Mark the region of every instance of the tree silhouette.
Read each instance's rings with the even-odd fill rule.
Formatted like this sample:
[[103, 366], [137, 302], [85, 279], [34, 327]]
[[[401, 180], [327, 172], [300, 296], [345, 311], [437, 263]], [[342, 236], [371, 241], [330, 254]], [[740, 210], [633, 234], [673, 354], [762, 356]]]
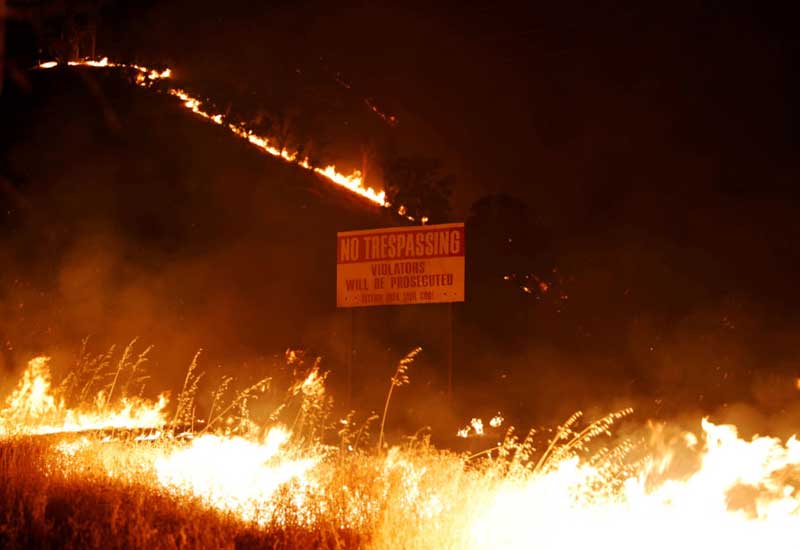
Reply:
[[541, 334], [541, 325], [553, 320], [545, 311], [553, 308], [530, 307], [534, 304], [550, 304], [558, 307], [561, 291], [548, 235], [526, 203], [506, 194], [492, 194], [481, 198], [472, 205], [466, 222], [467, 304], [465, 311], [466, 322], [484, 338], [498, 346], [524, 346], [536, 334]]
[[447, 220], [450, 210], [450, 200], [454, 179], [452, 175], [443, 175], [440, 161], [432, 158], [417, 156], [415, 157], [399, 157], [384, 163], [383, 170], [384, 182], [388, 200], [399, 208], [403, 208], [405, 213], [411, 216], [417, 221], [432, 221], [441, 222]]
[[470, 264], [470, 277], [475, 284], [503, 282], [505, 276], [521, 280], [526, 276], [536, 275], [541, 278], [553, 270], [553, 262], [550, 241], [545, 230], [536, 220], [527, 204], [511, 196], [504, 194], [492, 194], [481, 198], [472, 205], [467, 222], [468, 242], [468, 260]]

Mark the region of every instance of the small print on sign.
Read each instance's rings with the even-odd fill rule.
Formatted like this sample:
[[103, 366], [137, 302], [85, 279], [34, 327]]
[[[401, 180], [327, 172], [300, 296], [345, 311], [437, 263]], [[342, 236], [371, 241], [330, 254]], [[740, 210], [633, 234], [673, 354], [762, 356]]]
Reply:
[[464, 280], [465, 236], [463, 223], [343, 232], [337, 234], [337, 307], [357, 307], [361, 306], [456, 302], [464, 302]]

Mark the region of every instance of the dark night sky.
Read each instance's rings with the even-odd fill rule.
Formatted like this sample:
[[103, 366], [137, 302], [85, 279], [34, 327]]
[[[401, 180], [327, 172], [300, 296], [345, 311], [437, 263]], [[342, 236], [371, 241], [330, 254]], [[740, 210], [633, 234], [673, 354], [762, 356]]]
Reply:
[[760, 198], [790, 188], [797, 175], [795, 159], [797, 79], [793, 63], [797, 49], [789, 12], [739, 3], [691, 2], [655, 7], [634, 3], [604, 7], [595, 2], [470, 4], [456, 6], [422, 3], [276, 3], [253, 7], [252, 3], [171, 2], [146, 8], [131, 3], [131, 21], [118, 24], [131, 49], [154, 60], [165, 58], [197, 79], [215, 80], [259, 90], [296, 69], [324, 74], [341, 73], [360, 95], [370, 96], [400, 116], [401, 123], [393, 133], [403, 151], [429, 150], [446, 159], [461, 181], [454, 202], [463, 215], [472, 201], [490, 191], [506, 191], [525, 199], [558, 231], [575, 231], [587, 218], [624, 216], [630, 198], [654, 189], [682, 202], [700, 195], [714, 200], [719, 193]]
[[789, 10], [739, 2], [685, 2], [658, 7], [632, 2], [603, 6], [595, 2], [463, 4], [368, 2], [343, 3], [311, 2], [116, 2], [103, 8], [98, 51], [122, 51], [122, 55], [176, 66], [184, 77], [222, 82], [233, 92], [261, 91], [298, 70], [324, 76], [339, 74], [354, 86], [353, 95], [371, 97], [402, 120], [395, 133], [402, 150], [427, 149], [446, 157], [462, 183], [455, 199], [463, 214], [474, 198], [493, 190], [509, 191], [540, 208], [553, 224], [571, 224], [603, 208], [613, 208], [632, 192], [653, 187], [683, 193], [687, 187], [758, 194], [786, 186], [797, 175], [793, 157], [797, 139], [797, 78], [793, 67], [798, 44]]

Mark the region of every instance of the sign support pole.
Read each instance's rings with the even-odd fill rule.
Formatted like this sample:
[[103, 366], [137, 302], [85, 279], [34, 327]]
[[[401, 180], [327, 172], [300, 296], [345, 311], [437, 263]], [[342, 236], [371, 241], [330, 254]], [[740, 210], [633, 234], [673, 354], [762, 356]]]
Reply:
[[349, 334], [347, 348], [347, 367], [346, 374], [347, 378], [346, 397], [347, 409], [350, 410], [352, 399], [352, 384], [353, 362], [353, 355], [355, 342], [354, 341], [354, 328], [355, 323], [354, 312], [355, 308], [349, 308]]
[[453, 302], [448, 302], [448, 325], [447, 332], [448, 336], [447, 340], [447, 364], [448, 394], [448, 399], [452, 404], [453, 396], [453, 369], [454, 335], [453, 336], [454, 326]]

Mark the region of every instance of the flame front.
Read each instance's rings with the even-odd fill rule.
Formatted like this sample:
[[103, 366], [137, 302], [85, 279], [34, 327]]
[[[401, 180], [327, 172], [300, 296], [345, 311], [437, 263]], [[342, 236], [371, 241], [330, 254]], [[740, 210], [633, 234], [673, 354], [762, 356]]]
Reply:
[[92, 402], [83, 404], [76, 408], [68, 408], [52, 389], [48, 358], [41, 356], [30, 361], [16, 388], [6, 400], [4, 408], [0, 410], [0, 437], [17, 434], [45, 434], [114, 429], [142, 429], [158, 427], [165, 423], [164, 413], [169, 402], [163, 393], [156, 402], [136, 398], [124, 397], [110, 404], [105, 392], [97, 392]]
[[582, 548], [612, 545], [620, 549], [673, 549], [677, 547], [743, 549], [759, 547], [782, 547], [795, 538], [800, 522], [800, 497], [796, 485], [800, 480], [800, 445], [793, 436], [785, 444], [774, 438], [758, 437], [750, 441], [740, 439], [734, 426], [717, 426], [703, 420], [704, 446], [698, 452], [700, 468], [682, 479], [662, 479], [661, 473], [671, 462], [650, 460], [634, 475], [622, 480], [621, 489], [597, 496], [599, 470], [573, 458], [560, 463], [549, 474], [525, 479], [507, 479], [497, 485], [486, 503], [480, 507], [469, 531], [475, 548]]
[[[664, 426], [651, 426], [646, 431], [650, 439], [587, 451], [586, 440], [604, 435], [623, 413], [609, 416], [566, 439], [579, 414], [560, 427], [544, 454], [528, 441], [503, 442], [490, 453], [468, 456], [439, 450], [420, 442], [377, 452], [372, 444], [353, 450], [351, 443], [333, 447], [303, 437], [278, 424], [235, 435], [227, 432], [174, 435], [168, 428], [131, 440], [62, 433], [52, 444], [48, 476], [61, 475], [90, 489], [98, 474], [129, 484], [130, 490], [160, 491], [178, 503], [193, 501], [259, 529], [349, 530], [360, 534], [373, 548], [505, 548], [582, 549], [590, 547], [629, 549], [720, 548], [791, 547], [800, 523], [800, 443], [794, 436], [785, 441], [770, 437], [740, 438], [735, 427], [702, 420], [700, 434], [685, 433], [667, 440]], [[46, 358], [33, 359], [0, 413], [0, 440], [24, 434], [40, 434], [112, 427], [165, 426], [162, 401], [125, 409], [124, 400], [113, 407], [100, 398], [73, 411], [64, 407], [52, 387]], [[319, 402], [324, 398], [324, 377], [316, 366], [288, 392], [298, 399]], [[470, 426], [475, 432], [482, 423], [474, 419]]]
[[[213, 113], [204, 109], [202, 101], [181, 88], [168, 88], [167, 93], [180, 99], [183, 106], [195, 114], [225, 128], [237, 136], [244, 139], [262, 151], [273, 156], [311, 171], [342, 188], [383, 207], [391, 207], [384, 191], [378, 191], [364, 184], [362, 173], [358, 169], [348, 175], [339, 172], [333, 164], [323, 167], [313, 166], [308, 158], [298, 159], [298, 153], [279, 148], [272, 144], [269, 138], [257, 134], [245, 125], [228, 122], [222, 113]], [[137, 71], [136, 83], [142, 86], [147, 86], [153, 82], [172, 77], [172, 72], [169, 68], [159, 71], [138, 65], [110, 62], [107, 57], [97, 60], [69, 61], [68, 66], [87, 66], [97, 68], [122, 68]], [[51, 69], [58, 66], [58, 62], [50, 61], [38, 64], [38, 69]]]
[[290, 435], [285, 429], [276, 427], [270, 430], [263, 443], [256, 442], [239, 437], [222, 437], [214, 435], [204, 435], [193, 441], [189, 447], [177, 449], [166, 457], [157, 460], [154, 465], [158, 482], [179, 496], [192, 495], [222, 511], [235, 513], [245, 520], [263, 524], [272, 521], [284, 523], [272, 497], [281, 486], [293, 480], [298, 481], [293, 487], [294, 509], [302, 509], [304, 496], [309, 489], [309, 482], [305, 474], [319, 462], [319, 457], [292, 459], [287, 457], [283, 448]]

